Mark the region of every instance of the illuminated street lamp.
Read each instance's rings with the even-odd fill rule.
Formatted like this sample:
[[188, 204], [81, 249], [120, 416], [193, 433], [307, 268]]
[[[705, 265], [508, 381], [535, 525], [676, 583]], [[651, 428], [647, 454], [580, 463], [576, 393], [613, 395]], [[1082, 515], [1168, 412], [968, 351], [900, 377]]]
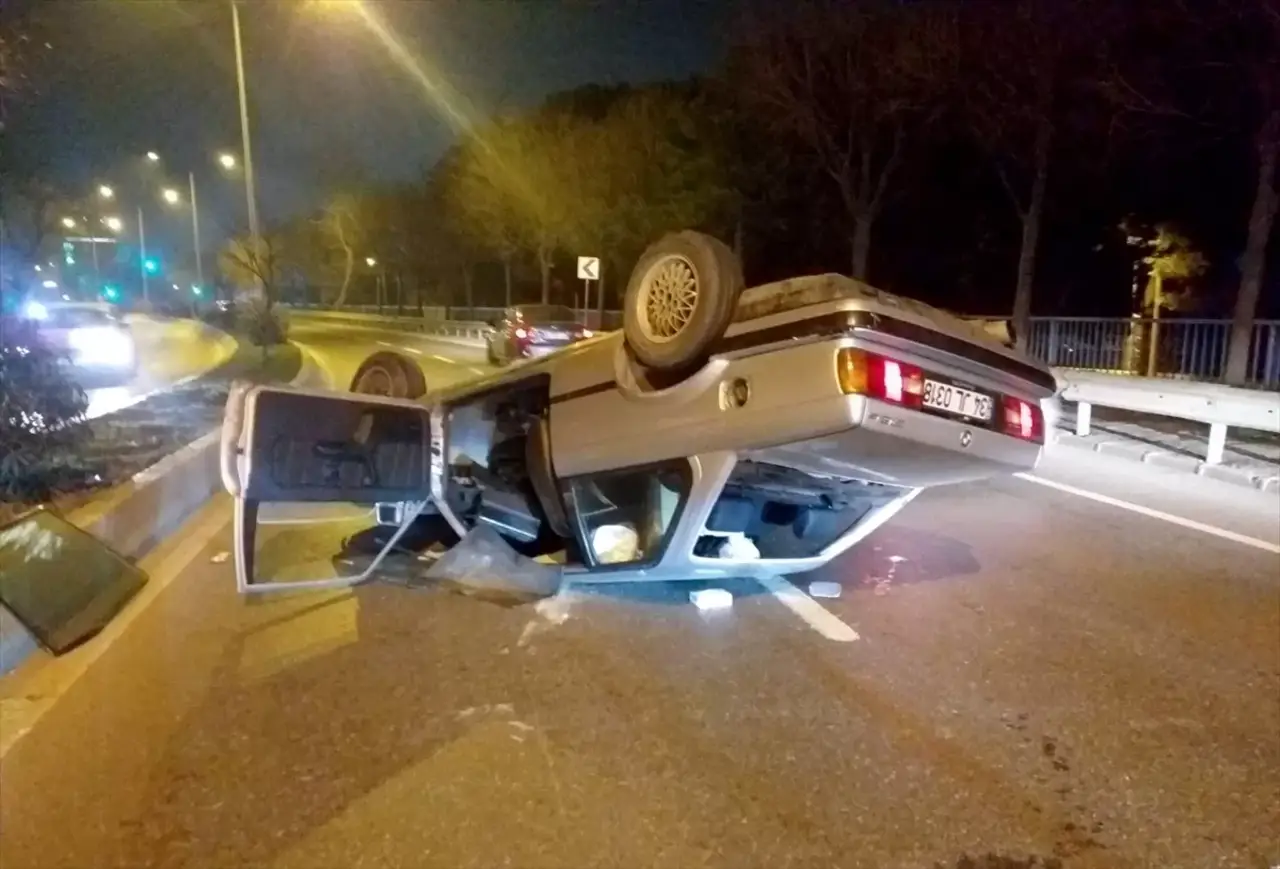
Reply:
[[115, 194], [113, 188], [107, 184], [103, 184], [98, 187], [99, 196], [104, 199], [113, 199]]
[[224, 170], [233, 170], [237, 165], [237, 159], [233, 154], [224, 152], [218, 156], [218, 161]]
[[123, 223], [120, 217], [114, 216], [102, 217], [102, 223], [110, 230], [114, 232], [120, 232], [123, 227]]
[[158, 153], [154, 151], [148, 151], [145, 156], [148, 161], [154, 163], [158, 162], [161, 159]]
[[61, 221], [62, 226], [68, 229], [74, 229], [76, 225], [75, 219], [68, 217], [64, 217]]
[[165, 202], [171, 205], [175, 205], [179, 203], [180, 199], [180, 193], [174, 188], [166, 188], [162, 191], [162, 195]]
[[371, 256], [365, 259], [366, 265], [371, 268], [377, 266], [377, 259]]

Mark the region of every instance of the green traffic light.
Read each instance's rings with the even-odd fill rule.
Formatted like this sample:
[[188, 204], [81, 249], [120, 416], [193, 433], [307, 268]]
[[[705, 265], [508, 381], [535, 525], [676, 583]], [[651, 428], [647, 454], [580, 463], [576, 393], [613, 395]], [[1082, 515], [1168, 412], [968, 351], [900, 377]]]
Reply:
[[143, 263], [143, 267], [146, 272], [150, 274], [154, 274], [158, 272], [159, 268], [159, 262], [154, 258], [146, 258]]
[[119, 289], [113, 285], [108, 285], [103, 288], [102, 293], [105, 300], [112, 301], [117, 301], [119, 298]]

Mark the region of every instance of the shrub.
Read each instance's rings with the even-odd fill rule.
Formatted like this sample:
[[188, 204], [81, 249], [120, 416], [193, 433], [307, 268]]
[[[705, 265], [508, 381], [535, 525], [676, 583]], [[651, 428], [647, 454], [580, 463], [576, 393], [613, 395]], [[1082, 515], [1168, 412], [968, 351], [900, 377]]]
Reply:
[[264, 357], [269, 347], [287, 342], [288, 324], [282, 311], [264, 298], [253, 298], [245, 302], [239, 314], [239, 329], [249, 342], [263, 349]]
[[52, 494], [72, 453], [90, 437], [90, 431], [85, 416], [89, 400], [82, 388], [69, 378], [61, 357], [40, 340], [32, 323], [0, 321], [0, 500], [22, 501], [47, 498]]

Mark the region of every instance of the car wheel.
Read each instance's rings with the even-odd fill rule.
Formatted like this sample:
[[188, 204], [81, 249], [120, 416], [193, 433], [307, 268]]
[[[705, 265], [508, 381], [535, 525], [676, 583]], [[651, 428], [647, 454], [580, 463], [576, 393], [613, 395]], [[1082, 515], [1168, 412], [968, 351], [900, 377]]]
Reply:
[[392, 352], [380, 352], [372, 355], [362, 363], [352, 380], [350, 391], [358, 393], [379, 395], [396, 398], [413, 399], [422, 397], [427, 391], [425, 380], [420, 368], [411, 361]]
[[623, 316], [626, 342], [636, 359], [645, 366], [662, 371], [688, 370], [704, 362], [713, 343], [720, 338], [731, 321], [738, 298], [744, 286], [741, 264], [731, 249], [713, 237], [692, 230], [665, 236], [646, 250], [631, 273], [624, 301]]

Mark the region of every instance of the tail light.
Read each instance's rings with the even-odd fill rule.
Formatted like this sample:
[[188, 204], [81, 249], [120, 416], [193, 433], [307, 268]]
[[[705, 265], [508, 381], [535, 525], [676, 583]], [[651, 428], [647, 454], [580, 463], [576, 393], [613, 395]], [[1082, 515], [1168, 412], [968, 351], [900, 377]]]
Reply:
[[837, 375], [842, 391], [848, 394], [865, 395], [909, 407], [919, 407], [923, 390], [923, 372], [916, 366], [856, 348], [845, 348], [838, 352], [836, 361]]
[[1041, 406], [1010, 396], [1003, 396], [1003, 433], [1038, 443], [1044, 443], [1044, 420]]

